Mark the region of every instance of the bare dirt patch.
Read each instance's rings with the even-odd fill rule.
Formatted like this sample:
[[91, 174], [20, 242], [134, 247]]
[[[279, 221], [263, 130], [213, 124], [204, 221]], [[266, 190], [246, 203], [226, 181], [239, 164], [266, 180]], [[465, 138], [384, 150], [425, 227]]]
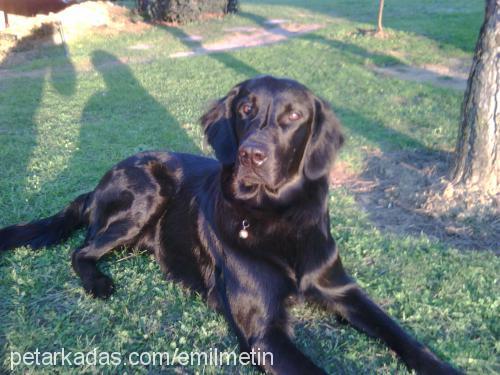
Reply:
[[9, 15], [10, 28], [0, 31], [0, 61], [3, 67], [15, 65], [39, 56], [39, 50], [48, 45], [59, 45], [87, 34], [92, 31], [98, 31], [100, 35], [105, 34], [116, 34], [123, 31], [132, 32], [141, 31], [152, 26], [146, 23], [134, 20], [127, 8], [105, 1], [90, 1], [73, 5], [56, 14], [52, 13], [48, 15], [39, 15], [35, 17], [28, 17]]
[[428, 82], [436, 86], [455, 89], [463, 91], [465, 89], [471, 62], [469, 60], [455, 59], [451, 59], [444, 64], [425, 64], [421, 66], [411, 66], [400, 64], [385, 67], [371, 66], [372, 71], [382, 75], [389, 76], [408, 81], [424, 82]]
[[303, 24], [291, 23], [285, 20], [269, 20], [268, 23], [271, 27], [267, 28], [259, 27], [243, 27], [227, 29], [228, 35], [216, 42], [212, 43], [202, 43], [197, 47], [189, 51], [175, 53], [169, 56], [175, 58], [193, 56], [222, 51], [253, 47], [271, 44], [286, 40], [292, 37], [311, 32], [320, 29], [323, 25], [315, 24]]
[[125, 30], [132, 31], [141, 30], [150, 27], [147, 23], [134, 20], [129, 9], [125, 7], [117, 5], [108, 1], [87, 1], [82, 3], [73, 5], [57, 13], [52, 13], [48, 15], [39, 15], [35, 17], [26, 17], [13, 15], [9, 15], [10, 27], [7, 31], [10, 35], [14, 35], [19, 39], [30, 34], [32, 29], [38, 27], [43, 24], [62, 24], [64, 29], [65, 39], [70, 40], [79, 37], [87, 33], [91, 29], [98, 28], [102, 31], [113, 33]]
[[331, 173], [332, 187], [345, 187], [354, 194], [358, 203], [368, 212], [370, 220], [380, 229], [399, 234], [411, 234], [418, 235], [422, 233], [461, 249], [492, 250], [500, 255], [500, 193], [495, 196], [485, 196], [475, 192], [469, 192], [452, 187], [447, 177], [451, 161], [450, 154], [425, 151], [412, 152], [406, 151], [384, 153], [376, 151], [368, 155], [363, 173], [358, 174], [352, 173], [342, 164], [337, 165]]

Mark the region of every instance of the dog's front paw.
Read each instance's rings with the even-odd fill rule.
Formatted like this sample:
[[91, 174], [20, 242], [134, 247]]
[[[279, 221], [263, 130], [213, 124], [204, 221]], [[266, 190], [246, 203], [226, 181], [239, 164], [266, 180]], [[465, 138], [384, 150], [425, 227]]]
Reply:
[[114, 291], [114, 285], [112, 279], [104, 275], [100, 275], [84, 283], [84, 288], [86, 292], [96, 298], [105, 299], [110, 297]]

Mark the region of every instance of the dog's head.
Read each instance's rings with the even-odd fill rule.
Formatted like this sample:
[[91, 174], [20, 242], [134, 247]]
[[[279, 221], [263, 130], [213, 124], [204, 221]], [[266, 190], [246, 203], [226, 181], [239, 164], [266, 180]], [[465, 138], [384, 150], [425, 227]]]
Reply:
[[297, 191], [296, 187], [306, 181], [312, 181], [327, 177], [336, 152], [344, 142], [339, 124], [328, 104], [299, 83], [289, 79], [280, 79], [268, 76], [264, 76], [245, 81], [232, 88], [226, 96], [217, 101], [213, 105], [201, 118], [207, 140], [214, 149], [216, 156], [223, 165], [232, 168], [232, 190], [234, 198], [248, 203], [253, 206], [258, 206], [268, 199], [275, 201], [289, 200], [292, 190]]

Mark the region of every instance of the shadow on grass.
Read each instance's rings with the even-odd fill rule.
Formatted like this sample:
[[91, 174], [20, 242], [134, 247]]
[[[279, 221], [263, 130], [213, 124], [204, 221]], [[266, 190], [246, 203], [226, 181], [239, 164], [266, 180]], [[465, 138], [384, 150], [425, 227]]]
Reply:
[[[481, 2], [477, 2], [477, 7], [470, 11], [464, 11], [458, 3], [443, 1], [445, 2], [409, 2], [401, 4], [395, 3], [386, 3], [384, 10], [384, 26], [388, 28], [421, 35], [434, 40], [442, 46], [456, 48], [466, 52], [473, 53], [476, 40], [482, 20], [482, 15], [484, 10]], [[356, 2], [347, 1], [335, 2], [324, 0], [303, 1], [293, 0], [254, 0], [253, 4], [289, 6], [330, 16], [334, 18], [343, 18], [355, 22], [372, 24], [374, 30], [376, 25], [378, 6], [378, 1], [364, 0]]]
[[[154, 26], [156, 26], [166, 31], [175, 37], [187, 47], [193, 50], [195, 50], [208, 55], [213, 59], [219, 62], [228, 68], [245, 77], [245, 79], [261, 74], [263, 74], [251, 66], [236, 58], [229, 53], [223, 52], [214, 52], [204, 49], [203, 45], [200, 41], [192, 40], [189, 34], [179, 27], [161, 25], [160, 23]], [[192, 57], [184, 57], [188, 59]], [[238, 82], [233, 83], [237, 84]]]
[[[75, 94], [76, 84], [76, 74], [74, 66], [68, 53], [65, 44], [56, 45], [52, 37], [56, 31], [53, 24], [44, 24], [32, 30], [31, 34], [18, 40], [9, 50], [0, 66], [0, 70], [17, 65], [18, 51], [36, 59], [48, 52], [52, 53], [56, 52], [57, 66], [51, 58], [51, 64], [22, 79], [16, 79], [15, 84], [4, 70], [6, 80], [0, 82], [0, 112], [10, 115], [0, 115], [0, 140], [5, 137], [5, 143], [0, 141], [3, 146], [2, 155], [4, 162], [0, 172], [0, 179], [6, 181], [15, 181], [11, 189], [18, 205], [23, 201], [25, 208], [19, 209], [23, 219], [32, 219], [23, 216], [25, 211], [29, 212], [32, 205], [32, 194], [27, 192], [33, 173], [30, 166], [40, 136], [37, 117], [40, 106], [46, 91], [50, 85], [61, 97], [61, 101], [71, 97]], [[21, 94], [17, 95], [9, 94], [11, 89]], [[65, 67], [62, 73], [59, 68], [62, 63]]]
[[152, 150], [163, 150], [201, 153], [201, 151], [168, 108], [168, 103], [160, 103], [147, 91], [135, 77], [131, 69], [117, 57], [107, 51], [97, 50], [92, 53], [91, 60], [93, 66], [103, 79], [105, 87], [101, 90], [97, 91], [90, 97], [82, 111], [76, 151], [72, 155], [65, 170], [51, 184], [51, 189], [63, 188], [62, 194], [69, 190], [62, 182], [71, 180], [76, 194], [92, 190], [103, 174], [116, 163], [137, 152]]
[[335, 112], [341, 120], [341, 124], [353, 134], [365, 139], [371, 143], [376, 144], [381, 150], [386, 151], [393, 150], [396, 148], [416, 148], [424, 150], [428, 149], [428, 147], [417, 140], [400, 132], [386, 126], [379, 121], [368, 118], [357, 111], [347, 108], [333, 105]]

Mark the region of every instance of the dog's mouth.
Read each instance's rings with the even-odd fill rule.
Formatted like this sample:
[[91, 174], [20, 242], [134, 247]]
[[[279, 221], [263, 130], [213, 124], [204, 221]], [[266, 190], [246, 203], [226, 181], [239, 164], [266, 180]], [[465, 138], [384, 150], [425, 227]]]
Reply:
[[276, 195], [283, 184], [283, 181], [275, 182], [265, 177], [266, 173], [265, 171], [249, 166], [244, 166], [238, 163], [233, 171], [233, 188], [240, 199], [247, 200], [253, 199], [259, 196], [268, 195], [272, 196]]
[[239, 190], [240, 191], [246, 194], [249, 194], [256, 193], [259, 188], [263, 185], [263, 181], [261, 179], [257, 178], [254, 176], [244, 176], [240, 178], [238, 178], [237, 183]]
[[246, 176], [237, 177], [237, 182], [238, 190], [248, 196], [251, 195], [256, 195], [260, 190], [267, 193], [276, 194], [280, 187], [280, 185], [274, 185], [270, 184], [262, 178], [258, 176], [254, 175], [244, 175]]
[[259, 196], [259, 192], [260, 190], [258, 185], [254, 185], [247, 187], [243, 186], [239, 186], [237, 195], [236, 195], [238, 199], [244, 201], [248, 201], [252, 199], [254, 199]]
[[245, 198], [243, 199], [248, 199], [253, 197], [258, 194], [258, 193], [266, 183], [265, 179], [256, 171], [251, 168], [245, 167], [240, 165], [234, 170], [233, 181], [233, 185], [236, 189], [240, 196]]

